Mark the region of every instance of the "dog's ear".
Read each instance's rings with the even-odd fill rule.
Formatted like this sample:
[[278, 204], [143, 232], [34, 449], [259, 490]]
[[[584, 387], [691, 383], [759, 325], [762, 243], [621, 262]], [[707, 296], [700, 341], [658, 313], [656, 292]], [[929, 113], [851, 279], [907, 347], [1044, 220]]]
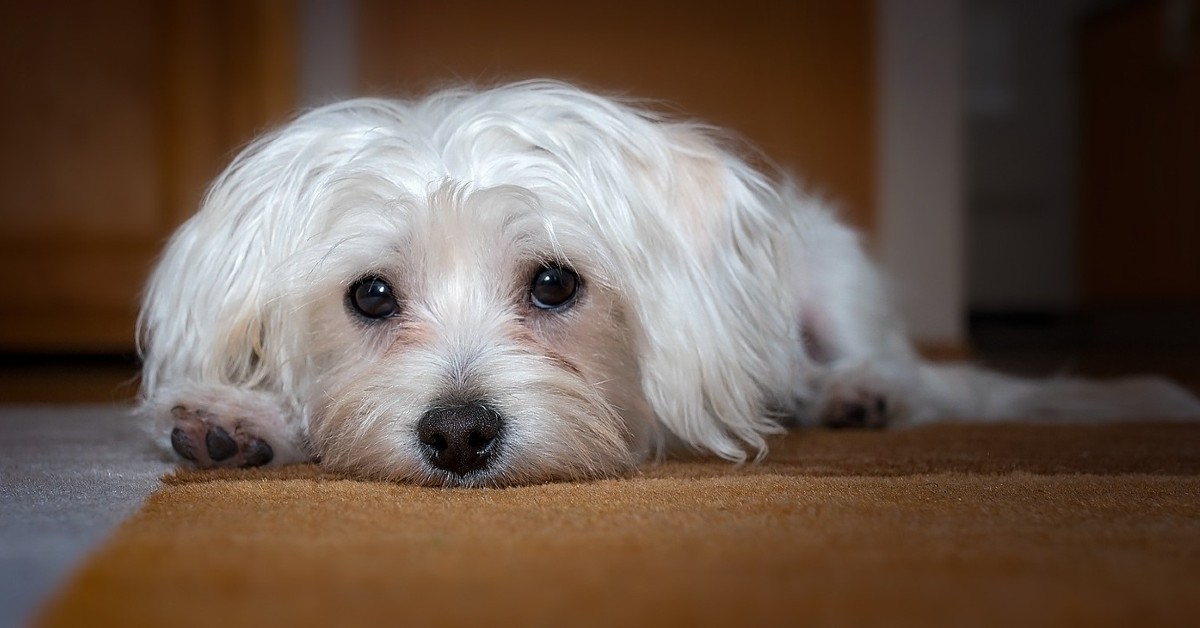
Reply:
[[152, 274], [145, 293], [139, 323], [139, 348], [144, 360], [142, 390], [145, 404], [151, 405], [171, 402], [154, 399], [160, 389], [171, 390], [181, 387], [223, 388], [277, 392], [284, 369], [293, 368], [286, 349], [278, 341], [287, 318], [279, 299], [285, 257], [298, 246], [303, 221], [297, 218], [297, 199], [286, 191], [299, 188], [299, 178], [308, 174], [294, 169], [297, 146], [308, 139], [291, 134], [268, 134], [245, 149], [211, 185], [199, 211], [175, 232]]
[[[689, 445], [738, 461], [746, 457], [746, 447], [765, 452], [764, 434], [779, 428], [766, 407], [775, 401], [788, 408], [793, 400], [767, 398], [778, 391], [796, 389], [780, 379], [792, 377], [799, 326], [787, 314], [796, 310], [793, 298], [794, 247], [785, 245], [794, 214], [784, 209], [799, 196], [752, 167], [708, 126], [670, 121], [655, 113], [552, 82], [533, 82], [499, 90], [499, 101], [514, 111], [496, 120], [495, 127], [520, 139], [532, 153], [551, 157], [530, 162], [547, 168], [542, 180], [568, 185], [569, 200], [597, 233], [592, 239], [604, 248], [605, 276], [624, 297], [636, 343], [643, 391], [662, 426]], [[538, 124], [510, 124], [516, 120], [536, 120]]]
[[139, 343], [145, 364], [143, 371], [143, 394], [151, 397], [159, 386], [198, 382], [253, 387], [266, 376], [263, 311], [269, 290], [268, 261], [270, 244], [266, 221], [251, 214], [258, 200], [245, 198], [250, 192], [237, 180], [241, 178], [237, 172], [223, 176], [211, 189], [201, 211], [184, 224], [171, 239], [152, 274], [144, 298], [139, 324]]
[[793, 247], [785, 245], [786, 231], [791, 227], [785, 206], [796, 199], [790, 188], [780, 186], [749, 165], [704, 126], [654, 121], [650, 137], [656, 146], [626, 145], [631, 188], [629, 212], [642, 227], [626, 254], [627, 293], [639, 327], [640, 361], [644, 392], [662, 424], [690, 445], [736, 460], [745, 459], [745, 446], [765, 452], [764, 434], [778, 429], [767, 405], [778, 401], [784, 408], [792, 401], [768, 398], [775, 391], [795, 389], [796, 384], [778, 380], [794, 372], [797, 325], [787, 314], [796, 310], [792, 300]]

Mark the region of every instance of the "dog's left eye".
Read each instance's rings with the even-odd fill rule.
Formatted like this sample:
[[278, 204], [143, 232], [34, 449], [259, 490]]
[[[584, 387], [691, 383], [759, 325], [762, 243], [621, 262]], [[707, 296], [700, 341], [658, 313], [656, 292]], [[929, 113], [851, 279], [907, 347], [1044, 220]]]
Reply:
[[370, 319], [384, 319], [393, 316], [399, 312], [399, 304], [392, 288], [384, 279], [376, 276], [367, 276], [358, 280], [351, 285], [348, 291], [347, 298], [349, 303], [358, 314]]
[[548, 266], [540, 269], [534, 276], [530, 291], [531, 303], [540, 309], [551, 310], [566, 308], [572, 304], [578, 292], [579, 280], [578, 276], [570, 270], [556, 266]]

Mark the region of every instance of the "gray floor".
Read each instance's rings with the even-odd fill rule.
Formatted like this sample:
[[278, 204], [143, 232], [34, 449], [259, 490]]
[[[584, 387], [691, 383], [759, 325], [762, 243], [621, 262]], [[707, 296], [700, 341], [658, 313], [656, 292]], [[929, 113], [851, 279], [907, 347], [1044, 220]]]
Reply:
[[0, 406], [0, 628], [24, 626], [91, 549], [97, 545], [159, 485], [159, 477], [172, 467], [138, 429], [125, 406]]

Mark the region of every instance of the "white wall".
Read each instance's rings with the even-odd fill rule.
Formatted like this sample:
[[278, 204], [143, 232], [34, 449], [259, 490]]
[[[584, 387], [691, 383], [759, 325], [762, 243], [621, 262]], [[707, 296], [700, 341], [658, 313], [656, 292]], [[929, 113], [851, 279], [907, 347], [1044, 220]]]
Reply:
[[299, 10], [300, 30], [298, 80], [298, 101], [301, 107], [312, 107], [357, 95], [357, 58], [356, 3], [352, 0], [302, 0]]
[[877, 121], [878, 143], [877, 162], [880, 260], [891, 279], [898, 305], [914, 338], [921, 343], [956, 346], [964, 342], [964, 282], [963, 209], [964, 191], [961, 59], [961, 9], [959, 0], [877, 0]]

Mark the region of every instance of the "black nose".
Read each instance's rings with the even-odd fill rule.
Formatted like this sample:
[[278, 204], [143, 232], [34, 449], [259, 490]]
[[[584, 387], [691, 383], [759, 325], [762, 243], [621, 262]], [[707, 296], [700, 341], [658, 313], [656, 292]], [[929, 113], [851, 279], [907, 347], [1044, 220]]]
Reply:
[[427, 411], [417, 424], [417, 435], [424, 448], [429, 462], [433, 465], [461, 476], [486, 466], [496, 448], [503, 422], [499, 412], [480, 402], [448, 406], [436, 406]]

